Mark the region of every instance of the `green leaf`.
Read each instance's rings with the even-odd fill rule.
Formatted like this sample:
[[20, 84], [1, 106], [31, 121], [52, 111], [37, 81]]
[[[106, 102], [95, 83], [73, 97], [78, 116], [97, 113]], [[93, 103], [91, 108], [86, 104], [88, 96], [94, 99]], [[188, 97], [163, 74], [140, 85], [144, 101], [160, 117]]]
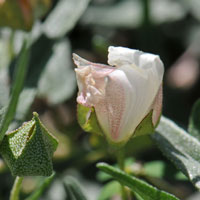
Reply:
[[139, 196], [145, 200], [178, 200], [176, 197], [166, 192], [159, 190], [158, 189], [135, 177], [129, 175], [117, 168], [112, 167], [112, 166], [105, 163], [98, 163], [97, 166], [98, 168], [112, 176], [115, 179], [121, 183], [125, 186], [129, 187], [132, 191], [137, 193]]
[[33, 113], [33, 118], [30, 122], [25, 123], [18, 129], [12, 132], [6, 134], [4, 138], [0, 147], [0, 152], [6, 163], [10, 169], [13, 176], [49, 176], [53, 173], [52, 158], [53, 154], [57, 147], [58, 143], [54, 136], [50, 134], [40, 121], [37, 113]]
[[134, 193], [135, 196], [137, 200], [146, 200], [140, 196], [136, 193]]
[[153, 23], [156, 24], [160, 24], [168, 22], [168, 23], [180, 20], [184, 18], [187, 12], [186, 6], [184, 7], [182, 2], [178, 1], [164, 0], [166, 1], [153, 0], [155, 1], [150, 1], [150, 9], [151, 7], [150, 17]]
[[87, 7], [90, 0], [60, 0], [55, 7], [50, 13], [45, 22], [44, 23], [44, 33], [50, 38], [55, 38], [62, 37], [74, 27], [81, 16]]
[[165, 170], [165, 163], [162, 161], [152, 161], [154, 162], [149, 162], [144, 165], [144, 169], [145, 175], [151, 176], [159, 178], [162, 178], [164, 176]]
[[183, 173], [179, 171], [179, 173], [178, 171], [175, 175], [175, 179], [177, 180], [184, 181], [188, 181], [188, 179]]
[[147, 176], [159, 178], [167, 177], [168, 179], [170, 178], [174, 180], [174, 179], [179, 180], [188, 180], [187, 178], [182, 172], [178, 171], [172, 166], [162, 161], [158, 161], [160, 160], [156, 161], [152, 161], [144, 164], [144, 171], [143, 171], [145, 176]]
[[200, 20], [200, 14], [198, 9], [200, 5], [200, 4], [199, 0], [191, 0], [189, 1], [184, 1], [186, 4], [188, 9], [189, 7], [190, 11], [190, 14], [194, 16], [197, 20]]
[[102, 131], [98, 123], [97, 118], [95, 113], [94, 108], [89, 108], [84, 106], [80, 104], [78, 104], [77, 107], [77, 111], [78, 121], [83, 130], [87, 132], [95, 133], [101, 135], [102, 135]]
[[4, 107], [5, 105], [6, 107], [9, 101], [9, 87], [7, 81], [8, 81], [7, 76], [7, 69], [0, 69], [0, 108]]
[[[37, 88], [38, 86], [38, 82], [41, 76], [41, 74], [45, 68], [46, 64], [47, 64], [49, 59], [52, 55], [52, 48], [55, 42], [42, 35], [36, 39], [34, 42], [29, 48], [31, 53], [30, 55], [30, 59], [29, 63], [28, 68], [26, 79], [24, 85], [27, 88]], [[16, 62], [18, 58], [19, 60], [19, 56], [15, 59], [14, 59], [10, 66], [10, 73], [11, 81], [13, 81], [13, 76], [14, 72], [16, 69]]]
[[[143, 1], [138, 1], [124, 0], [122, 1], [118, 1], [118, 3], [114, 2], [113, 4], [109, 3], [101, 6], [94, 4], [88, 7], [87, 12], [86, 11], [80, 21], [84, 25], [96, 25], [109, 27], [128, 28], [136, 28], [142, 23], [143, 11]], [[150, 8], [149, 17], [153, 24], [160, 24], [168, 22], [173, 22], [182, 19], [186, 14], [187, 9], [183, 6], [182, 2], [177, 1], [165, 0], [163, 1], [156, 0], [152, 1], [149, 1], [149, 10]], [[196, 7], [195, 14], [198, 13], [199, 17], [198, 7], [199, 3], [198, 0], [189, 0], [198, 2]], [[119, 15], [119, 13], [128, 13], [125, 15]]]
[[193, 106], [189, 121], [189, 124], [188, 131], [191, 135], [195, 137], [200, 141], [200, 99], [198, 100], [197, 100]]
[[64, 181], [64, 185], [67, 192], [67, 199], [74, 200], [86, 200], [86, 198], [81, 189], [78, 183], [73, 177], [69, 176], [68, 176], [66, 177], [65, 177]]
[[26, 77], [27, 67], [29, 59], [29, 52], [27, 49], [27, 44], [25, 41], [21, 50], [19, 58], [16, 63], [16, 71], [13, 86], [10, 99], [9, 104], [6, 111], [1, 124], [0, 129], [0, 142], [2, 141], [5, 134], [15, 114], [16, 109], [20, 93], [22, 90], [25, 78]]
[[200, 143], [198, 139], [194, 137], [189, 134], [184, 130], [178, 126], [173, 122], [165, 117], [161, 117], [161, 121], [156, 130], [156, 132], [152, 137], [157, 144], [161, 150], [176, 166], [176, 167], [180, 169], [199, 190], [200, 188], [200, 158], [199, 154], [200, 150]]
[[37, 91], [33, 88], [24, 88], [21, 93], [19, 99], [16, 111], [15, 120], [19, 121], [23, 121], [28, 112], [31, 105], [32, 105], [34, 98], [35, 100], [36, 93]]
[[62, 102], [66, 100], [72, 96], [76, 88], [76, 82], [74, 70], [72, 69], [71, 54], [71, 48], [69, 40], [65, 39], [63, 39], [56, 42], [53, 46], [53, 50], [52, 55], [49, 60], [44, 70], [41, 75], [38, 85], [39, 89], [38, 94], [41, 97], [47, 98], [48, 102], [52, 104], [57, 104]]
[[121, 190], [121, 184], [120, 186], [119, 182], [115, 181], [112, 181], [110, 182], [105, 185], [104, 186], [102, 189], [98, 198], [98, 200], [107, 200], [111, 198], [113, 196], [117, 194], [120, 194]]
[[[38, 83], [45, 68], [48, 62], [48, 61], [52, 55], [52, 48], [54, 43], [55, 42], [50, 40], [43, 35], [42, 35], [35, 38], [33, 44], [29, 47], [29, 51], [31, 52], [29, 63], [27, 67], [28, 71], [27, 70], [27, 75], [24, 84], [24, 88], [20, 95], [19, 103], [17, 107], [15, 118], [16, 121], [15, 121], [17, 125], [24, 119], [28, 112], [30, 107], [32, 104], [36, 96], [38, 88]], [[11, 81], [13, 82], [14, 72], [16, 69], [16, 63], [19, 58], [19, 56], [13, 60], [13, 61], [10, 66], [9, 70], [10, 76]]]
[[24, 200], [39, 200], [39, 199], [43, 193], [51, 183], [53, 180], [55, 176], [55, 172], [49, 177], [48, 177], [41, 181], [41, 182], [37, 189], [27, 198]]
[[30, 62], [28, 70], [27, 78], [26, 79], [25, 86], [31, 88], [36, 88], [38, 87], [38, 83], [41, 77], [42, 72], [44, 71], [45, 67], [49, 60], [49, 59], [52, 55], [53, 50], [52, 50], [54, 43], [55, 42], [42, 35], [35, 41], [31, 47], [31, 53]]
[[[88, 7], [87, 12], [85, 12], [81, 19], [81, 23], [84, 25], [97, 25], [110, 27], [130, 28], [134, 28], [139, 26], [141, 24], [142, 20], [142, 9], [140, 1], [136, 1], [124, 0], [123, 1], [119, 1], [119, 3], [115, 3], [114, 5], [110, 6], [104, 6], [92, 5]], [[119, 13], [128, 13], [125, 15], [119, 15]]]

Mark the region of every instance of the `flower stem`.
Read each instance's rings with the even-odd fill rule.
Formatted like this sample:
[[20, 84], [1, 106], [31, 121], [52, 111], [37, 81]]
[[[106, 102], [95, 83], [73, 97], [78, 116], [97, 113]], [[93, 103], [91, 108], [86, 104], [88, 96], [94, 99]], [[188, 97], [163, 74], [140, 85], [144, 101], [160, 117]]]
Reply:
[[[117, 151], [116, 155], [117, 157], [117, 161], [120, 169], [124, 171], [124, 150], [125, 149], [121, 148]], [[121, 183], [121, 188], [122, 194], [121, 192], [122, 198], [122, 200], [127, 200], [128, 198], [127, 197], [127, 193], [124, 185], [122, 184]]]
[[23, 177], [19, 177], [17, 176], [16, 178], [10, 194], [10, 200], [19, 200], [19, 195], [21, 186], [23, 179]]

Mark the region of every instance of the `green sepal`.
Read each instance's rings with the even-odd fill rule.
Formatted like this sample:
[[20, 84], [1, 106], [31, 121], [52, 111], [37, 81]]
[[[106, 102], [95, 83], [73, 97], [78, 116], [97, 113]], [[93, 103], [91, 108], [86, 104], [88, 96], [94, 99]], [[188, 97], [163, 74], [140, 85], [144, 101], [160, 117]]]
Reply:
[[103, 134], [102, 130], [98, 122], [94, 108], [89, 108], [84, 106], [80, 104], [78, 104], [77, 107], [77, 115], [78, 121], [82, 129], [87, 132], [95, 133], [100, 135], [104, 135]]
[[140, 123], [135, 130], [133, 136], [134, 137], [140, 136], [148, 134], [153, 133], [155, 129], [155, 127], [152, 122], [152, 117], [153, 111], [152, 109]]
[[5, 161], [10, 169], [13, 176], [50, 176], [53, 172], [52, 158], [53, 154], [57, 147], [58, 143], [55, 137], [51, 135], [41, 122], [38, 117], [38, 113], [33, 113], [33, 118], [31, 121], [24, 123], [21, 127], [14, 131], [7, 133], [4, 138], [1, 144], [0, 148], [0, 152]]

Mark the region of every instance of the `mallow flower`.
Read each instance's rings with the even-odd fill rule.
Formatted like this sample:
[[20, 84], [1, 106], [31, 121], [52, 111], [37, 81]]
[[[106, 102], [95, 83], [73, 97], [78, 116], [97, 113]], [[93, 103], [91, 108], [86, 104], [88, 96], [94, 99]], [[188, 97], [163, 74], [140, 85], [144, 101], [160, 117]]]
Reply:
[[74, 61], [77, 66], [75, 70], [76, 74], [79, 91], [78, 93], [77, 102], [85, 107], [94, 108], [97, 120], [103, 132], [109, 141], [113, 143], [125, 143], [131, 136], [135, 134], [136, 130], [150, 113], [150, 121], [154, 128], [159, 121], [162, 108], [162, 84], [164, 69], [163, 63], [157, 55], [142, 52], [138, 50], [121, 47], [116, 47], [110, 46], [108, 49], [108, 65], [99, 64], [90, 62], [82, 58], [75, 54], [73, 56]]

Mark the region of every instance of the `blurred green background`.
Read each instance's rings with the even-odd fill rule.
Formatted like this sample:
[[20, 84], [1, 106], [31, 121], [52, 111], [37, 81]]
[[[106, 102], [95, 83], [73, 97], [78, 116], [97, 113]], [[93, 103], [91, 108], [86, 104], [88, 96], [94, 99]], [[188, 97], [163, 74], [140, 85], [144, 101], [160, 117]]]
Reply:
[[[0, 0], [0, 109], [7, 105], [14, 75], [14, 66], [24, 39], [28, 38], [31, 55], [28, 68], [28, 74], [17, 109], [15, 119], [11, 125], [10, 130], [17, 128], [24, 122], [31, 119], [33, 111], [37, 111], [46, 127], [59, 139], [59, 146], [54, 157], [54, 168], [57, 173], [52, 183], [41, 198], [51, 200], [62, 200], [67, 198], [63, 182], [70, 174], [77, 179], [89, 200], [100, 199], [109, 199], [110, 192], [102, 191], [103, 183], [108, 189], [107, 179], [102, 173], [98, 173], [95, 164], [99, 161], [106, 161], [115, 164], [115, 159], [105, 141], [97, 136], [81, 131], [76, 119], [76, 101], [77, 87], [71, 55], [72, 51], [93, 62], [107, 63], [107, 49], [109, 45], [133, 48], [160, 55], [165, 67], [165, 72], [163, 84], [164, 88], [163, 114], [178, 123], [183, 129], [187, 127], [189, 113], [194, 102], [200, 95], [200, 0], [87, 0]], [[145, 136], [129, 142], [127, 146], [127, 156], [132, 159], [127, 160], [130, 172], [141, 177], [160, 188], [176, 195], [181, 199], [192, 200], [200, 199], [194, 188], [180, 172], [167, 160], [163, 156], [149, 137]], [[14, 179], [0, 156], [0, 199], [7, 200]], [[36, 188], [42, 177], [27, 177], [24, 181], [21, 196], [25, 197]], [[118, 185], [110, 185], [117, 190]], [[118, 197], [112, 197], [113, 200]]]

